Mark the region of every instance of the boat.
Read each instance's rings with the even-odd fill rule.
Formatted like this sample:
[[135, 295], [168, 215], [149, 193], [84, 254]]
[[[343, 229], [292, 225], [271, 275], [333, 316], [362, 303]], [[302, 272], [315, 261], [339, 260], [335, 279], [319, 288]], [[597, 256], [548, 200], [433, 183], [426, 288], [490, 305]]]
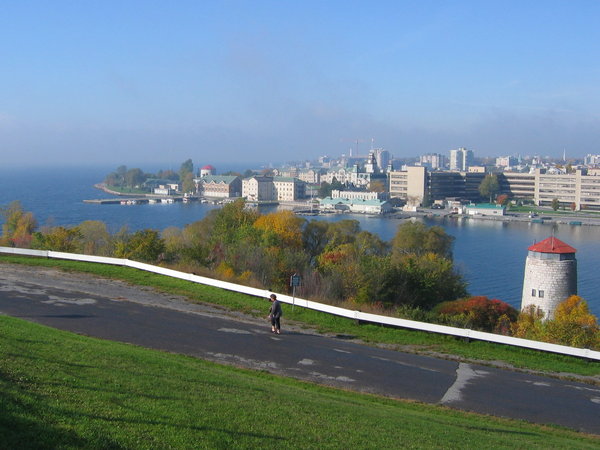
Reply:
[[571, 221], [570, 220], [569, 225], [573, 225], [578, 226], [582, 225], [582, 222], [580, 221]]

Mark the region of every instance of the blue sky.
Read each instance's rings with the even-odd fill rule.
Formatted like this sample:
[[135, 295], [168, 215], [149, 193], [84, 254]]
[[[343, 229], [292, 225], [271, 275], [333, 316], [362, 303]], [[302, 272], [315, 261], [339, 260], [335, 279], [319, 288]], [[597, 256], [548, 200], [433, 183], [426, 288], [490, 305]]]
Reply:
[[345, 153], [360, 138], [359, 151], [365, 154], [372, 142], [399, 157], [435, 152], [444, 153], [463, 145], [479, 155], [533, 154], [580, 157], [600, 151], [600, 2], [594, 1], [287, 1], [24, 1], [4, 3], [0, 16], [0, 143], [4, 165], [51, 164], [176, 165], [191, 157], [195, 164], [272, 163]]

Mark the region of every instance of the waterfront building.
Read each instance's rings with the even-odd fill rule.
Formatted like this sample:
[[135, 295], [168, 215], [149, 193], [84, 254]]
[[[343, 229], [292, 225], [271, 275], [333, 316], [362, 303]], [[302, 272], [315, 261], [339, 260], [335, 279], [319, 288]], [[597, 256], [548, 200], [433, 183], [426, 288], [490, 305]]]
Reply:
[[554, 237], [550, 237], [529, 247], [525, 267], [521, 307], [523, 311], [532, 305], [542, 311], [545, 319], [553, 319], [556, 306], [572, 295], [577, 294], [577, 262], [575, 257], [576, 249]]
[[305, 183], [296, 178], [288, 177], [278, 177], [255, 176], [242, 180], [242, 196], [251, 202], [270, 201], [295, 201], [305, 197]]
[[273, 186], [274, 200], [281, 201], [296, 201], [305, 197], [305, 183], [297, 178], [287, 177], [273, 177]]
[[488, 203], [481, 203], [479, 204], [470, 204], [465, 207], [465, 213], [468, 215], [498, 216], [505, 216], [505, 206]]
[[356, 191], [348, 190], [332, 190], [331, 197], [332, 198], [360, 199], [363, 200], [389, 200], [389, 193], [385, 192]]
[[343, 212], [354, 213], [377, 214], [383, 214], [392, 211], [392, 206], [388, 201], [376, 199], [366, 199], [353, 198], [355, 199], [326, 197], [319, 200], [319, 206], [321, 211], [328, 212]]
[[427, 196], [431, 201], [455, 198], [474, 202], [480, 200], [479, 186], [486, 174], [482, 171], [466, 172], [440, 171], [429, 171], [423, 166], [408, 166], [405, 171], [394, 171], [389, 173], [389, 188], [390, 196], [403, 199], [412, 205], [420, 205]]
[[231, 198], [240, 197], [242, 192], [242, 182], [239, 176], [229, 176], [205, 175], [198, 178], [194, 179], [196, 186], [196, 190], [200, 196], [214, 198]]
[[242, 197], [251, 202], [268, 201], [274, 201], [274, 192], [273, 194], [274, 187], [272, 177], [260, 176], [256, 176], [248, 178], [242, 180]]

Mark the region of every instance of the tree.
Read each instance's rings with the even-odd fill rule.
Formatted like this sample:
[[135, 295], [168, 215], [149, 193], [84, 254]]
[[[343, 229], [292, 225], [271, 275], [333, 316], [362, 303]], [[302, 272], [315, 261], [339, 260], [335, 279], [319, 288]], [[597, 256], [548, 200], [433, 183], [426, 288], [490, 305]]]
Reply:
[[4, 218], [5, 222], [2, 226], [2, 235], [0, 238], [0, 245], [14, 247], [28, 247], [32, 240], [32, 235], [37, 227], [37, 222], [31, 212], [25, 212], [22, 207], [20, 201], [13, 201], [6, 207], [0, 209], [0, 213]]
[[549, 341], [561, 344], [584, 348], [594, 348], [600, 346], [600, 330], [595, 316], [590, 313], [587, 302], [582, 298], [576, 295], [572, 295], [567, 299], [559, 304], [555, 311], [554, 319], [547, 323], [547, 337]]
[[318, 191], [318, 194], [319, 198], [323, 198], [331, 196], [332, 190], [331, 184], [327, 182], [323, 181]]
[[496, 203], [499, 205], [506, 206], [509, 200], [509, 198], [507, 194], [500, 194], [502, 195], [498, 195], [496, 199]]
[[194, 170], [194, 166], [192, 160], [188, 159], [182, 163], [179, 171], [180, 179], [183, 180], [185, 174], [188, 173], [192, 173], [193, 175]]
[[499, 184], [497, 176], [494, 174], [490, 174], [485, 176], [485, 177], [482, 181], [479, 186], [479, 191], [482, 197], [489, 198], [489, 202], [492, 203], [493, 198], [499, 191]]
[[559, 199], [557, 198], [553, 198], [551, 202], [551, 206], [554, 211], [556, 211], [559, 209], [560, 203]]
[[146, 176], [142, 170], [138, 168], [134, 168], [127, 171], [124, 177], [125, 185], [131, 188], [135, 188], [135, 187], [140, 185], [146, 180]]
[[82, 236], [78, 227], [68, 228], [61, 226], [56, 226], [45, 232], [35, 232], [33, 246], [39, 249], [75, 253], [80, 246], [79, 241]]
[[136, 231], [133, 235], [122, 241], [117, 243], [115, 251], [115, 256], [149, 263], [156, 263], [161, 255], [165, 250], [165, 245], [164, 240], [160, 237], [158, 232], [150, 229]]
[[254, 227], [264, 232], [266, 237], [272, 245], [278, 245], [296, 249], [302, 248], [302, 227], [305, 220], [297, 216], [292, 211], [279, 211], [274, 213], [259, 216], [254, 223]]
[[421, 222], [406, 222], [398, 227], [398, 229], [392, 240], [392, 255], [397, 259], [407, 254], [415, 254], [419, 255], [431, 252], [446, 258], [452, 258], [452, 245], [454, 240], [453, 236], [447, 234], [443, 228], [438, 226], [428, 227]]
[[381, 193], [386, 191], [386, 187], [384, 182], [381, 180], [374, 180], [369, 183], [369, 191], [372, 192], [376, 192]]
[[181, 190], [185, 193], [193, 193], [195, 189], [194, 177], [192, 172], [187, 172], [189, 173], [185, 173], [183, 178], [182, 179], [182, 185]]
[[78, 225], [80, 236], [78, 242], [78, 249], [76, 250], [86, 254], [104, 256], [110, 256], [112, 253], [112, 239], [110, 233], [108, 232], [105, 222], [100, 221], [87, 220]]
[[[490, 299], [484, 296], [477, 296], [448, 302], [443, 302], [435, 307], [435, 311], [438, 315], [453, 318], [460, 318], [464, 321], [463, 326], [483, 331], [492, 332], [497, 331], [502, 326], [509, 325], [517, 320], [518, 315], [518, 311], [508, 304], [497, 299]], [[509, 323], [508, 325], [501, 322], [505, 319], [508, 319]]]

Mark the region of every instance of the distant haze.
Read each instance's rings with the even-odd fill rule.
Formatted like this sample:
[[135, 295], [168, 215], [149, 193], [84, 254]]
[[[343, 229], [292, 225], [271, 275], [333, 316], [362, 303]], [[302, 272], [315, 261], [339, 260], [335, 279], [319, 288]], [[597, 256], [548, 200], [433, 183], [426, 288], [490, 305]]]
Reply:
[[188, 158], [200, 165], [263, 164], [316, 158], [320, 155], [338, 156], [359, 144], [359, 154], [365, 154], [372, 144], [387, 149], [398, 158], [434, 152], [447, 154], [451, 148], [468, 147], [478, 156], [505, 155], [538, 155], [580, 157], [600, 150], [600, 2], [590, 0], [529, 2], [508, 1], [413, 1], [183, 1], [173, 2], [135, 1], [73, 2], [59, 1], [8, 2], [3, 6], [0, 21], [0, 148], [3, 165], [126, 165], [139, 167], [177, 165]]

